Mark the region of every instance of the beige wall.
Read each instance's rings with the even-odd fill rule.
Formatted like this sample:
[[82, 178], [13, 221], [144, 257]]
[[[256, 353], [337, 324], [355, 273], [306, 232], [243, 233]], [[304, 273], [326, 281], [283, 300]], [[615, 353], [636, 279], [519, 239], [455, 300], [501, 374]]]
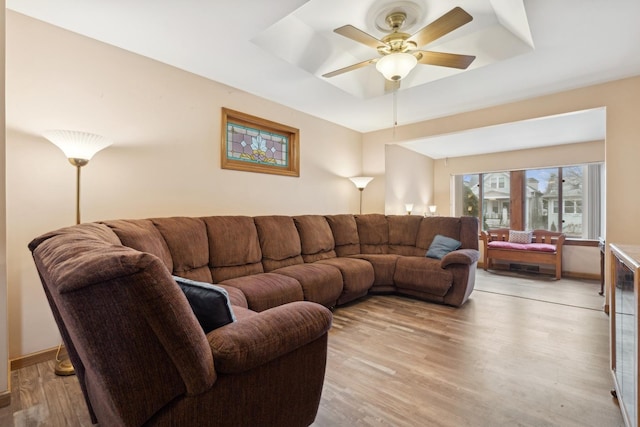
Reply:
[[[5, 162], [6, 131], [5, 118], [5, 103], [0, 104], [0, 129], [2, 137], [0, 140], [0, 200], [3, 201], [0, 210], [0, 396], [9, 392], [8, 375], [9, 366], [8, 361], [8, 316], [7, 283], [7, 271], [6, 264], [7, 260], [6, 245], [6, 208], [5, 189], [6, 185]], [[2, 92], [2, 99], [5, 100], [5, 0], [0, 0], [0, 36], [1, 40], [0, 47], [0, 92]]]
[[[27, 247], [28, 242], [41, 233], [74, 223], [75, 217], [75, 171], [60, 150], [41, 136], [43, 131], [54, 128], [90, 131], [114, 139], [114, 145], [98, 153], [82, 171], [82, 221], [176, 215], [354, 213], [358, 210], [358, 191], [346, 177], [363, 174], [361, 134], [240, 91], [8, 11], [7, 16], [7, 203], [10, 358], [57, 346], [59, 337]], [[301, 175], [297, 178], [224, 170], [220, 169], [220, 110], [223, 106], [300, 128]]]
[[412, 215], [424, 215], [428, 205], [433, 204], [433, 188], [434, 160], [397, 145], [390, 144], [385, 146], [385, 159], [386, 167], [385, 182], [386, 186], [384, 208], [384, 213], [391, 215], [401, 215], [406, 214], [406, 203], [414, 204]]

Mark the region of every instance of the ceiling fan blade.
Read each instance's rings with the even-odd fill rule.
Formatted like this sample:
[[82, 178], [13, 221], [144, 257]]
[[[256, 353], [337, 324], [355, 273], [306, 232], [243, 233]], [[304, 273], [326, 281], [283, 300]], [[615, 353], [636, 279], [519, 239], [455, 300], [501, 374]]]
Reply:
[[373, 36], [351, 25], [346, 25], [341, 27], [334, 29], [334, 32], [343, 36], [351, 39], [355, 41], [376, 49], [380, 46], [385, 46], [385, 43], [384, 43]]
[[451, 10], [423, 28], [409, 38], [408, 41], [415, 42], [418, 47], [420, 47], [432, 42], [454, 30], [464, 25], [473, 20], [473, 17], [461, 8], [460, 7], [456, 7]]
[[418, 63], [432, 65], [461, 69], [466, 69], [474, 61], [476, 57], [471, 55], [464, 55], [430, 51], [416, 51], [421, 55], [418, 55]]
[[328, 78], [332, 77], [351, 71], [361, 68], [368, 65], [376, 63], [380, 58], [374, 58], [368, 60], [345, 67], [322, 75], [322, 77]]

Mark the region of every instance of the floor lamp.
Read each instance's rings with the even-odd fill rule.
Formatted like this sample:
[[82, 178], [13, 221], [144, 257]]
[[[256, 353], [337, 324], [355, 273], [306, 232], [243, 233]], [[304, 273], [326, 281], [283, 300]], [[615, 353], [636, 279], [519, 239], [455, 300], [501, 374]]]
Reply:
[[[61, 149], [71, 164], [76, 167], [76, 224], [81, 223], [80, 204], [80, 192], [81, 170], [97, 152], [111, 145], [113, 141], [101, 136], [85, 132], [66, 130], [52, 130], [44, 133], [43, 136]], [[64, 376], [73, 375], [75, 372], [73, 366], [68, 358], [60, 359], [61, 343], [56, 354], [56, 364], [55, 371], [56, 375]]]
[[355, 177], [351, 177], [349, 178], [354, 184], [358, 189], [360, 193], [360, 204], [359, 213], [362, 214], [362, 193], [363, 191], [371, 180], [373, 180], [373, 177], [359, 176]]

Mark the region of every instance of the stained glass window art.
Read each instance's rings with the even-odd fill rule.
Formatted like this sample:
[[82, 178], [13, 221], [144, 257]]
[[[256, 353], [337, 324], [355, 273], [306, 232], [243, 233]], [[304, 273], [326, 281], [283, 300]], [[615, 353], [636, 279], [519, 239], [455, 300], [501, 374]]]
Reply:
[[221, 144], [221, 167], [225, 169], [300, 177], [300, 165], [299, 145], [300, 134], [299, 129], [247, 114], [222, 107]]
[[288, 151], [289, 140], [286, 136], [273, 133], [267, 131], [243, 126], [239, 124], [227, 122], [227, 158], [234, 160], [239, 160], [252, 163], [287, 168], [289, 164]]

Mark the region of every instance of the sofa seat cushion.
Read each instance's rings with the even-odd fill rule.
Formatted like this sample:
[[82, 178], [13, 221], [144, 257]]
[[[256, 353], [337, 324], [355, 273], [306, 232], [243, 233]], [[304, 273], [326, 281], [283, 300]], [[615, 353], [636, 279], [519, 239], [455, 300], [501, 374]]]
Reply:
[[249, 309], [259, 312], [284, 304], [295, 301], [303, 301], [304, 297], [300, 283], [293, 278], [275, 273], [263, 273], [253, 275], [234, 278], [220, 282], [220, 285], [234, 287], [240, 289], [245, 295]]
[[352, 258], [340, 257], [317, 261], [316, 263], [331, 265], [338, 268], [341, 272], [343, 284], [343, 291], [336, 304], [343, 304], [351, 301], [366, 295], [373, 284], [374, 280], [374, 270], [372, 265], [366, 260]]
[[237, 306], [232, 304], [232, 308], [236, 317], [237, 321], [241, 321], [243, 319], [253, 316], [257, 315], [258, 313], [245, 307]]
[[301, 285], [305, 300], [315, 302], [323, 305], [327, 307], [334, 307], [342, 292], [343, 288], [342, 274], [339, 269], [331, 265], [316, 263], [307, 263], [281, 268], [273, 271], [273, 273], [281, 274], [296, 279]]
[[394, 281], [398, 289], [406, 289], [424, 292], [439, 296], [444, 296], [449, 290], [453, 281], [453, 276], [451, 271], [441, 268], [441, 264], [440, 260], [424, 257], [402, 257], [397, 260]]
[[551, 244], [539, 243], [527, 243], [529, 244], [514, 243], [506, 241], [492, 241], [487, 244], [489, 248], [501, 249], [516, 250], [538, 251], [545, 252], [556, 252], [556, 246]]
[[396, 263], [400, 255], [390, 254], [358, 254], [351, 257], [366, 260], [372, 264], [374, 270], [375, 280], [374, 278], [373, 288], [383, 286], [381, 287], [394, 286], [394, 276], [396, 267]]
[[238, 288], [231, 286], [218, 285], [216, 285], [223, 288], [227, 291], [229, 298], [230, 304], [233, 306], [237, 306], [241, 307], [248, 308], [248, 303], [246, 298], [243, 292]]

